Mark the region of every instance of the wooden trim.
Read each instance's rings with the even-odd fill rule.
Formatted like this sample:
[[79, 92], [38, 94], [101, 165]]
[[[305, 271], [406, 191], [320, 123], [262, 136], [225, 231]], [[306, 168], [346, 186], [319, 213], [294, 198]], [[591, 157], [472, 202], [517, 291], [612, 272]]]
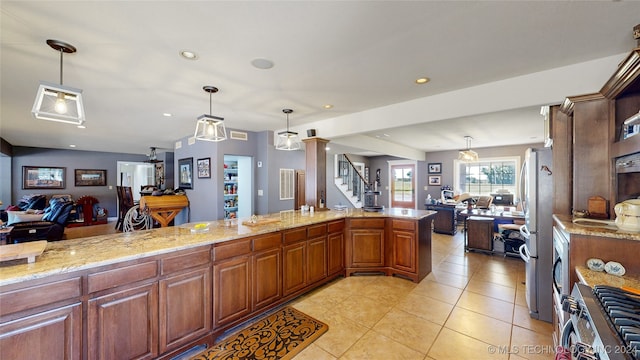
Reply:
[[640, 76], [640, 47], [633, 50], [619, 65], [616, 71], [605, 84], [600, 91], [602, 95], [610, 99], [615, 99], [619, 95], [633, 82]]

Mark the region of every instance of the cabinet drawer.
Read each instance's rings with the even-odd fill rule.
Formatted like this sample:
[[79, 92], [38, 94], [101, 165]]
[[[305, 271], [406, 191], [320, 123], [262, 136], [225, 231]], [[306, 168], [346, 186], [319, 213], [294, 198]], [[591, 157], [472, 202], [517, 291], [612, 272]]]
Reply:
[[139, 281], [156, 277], [158, 274], [157, 263], [154, 261], [128, 266], [101, 272], [88, 275], [88, 292], [91, 293], [127, 284], [133, 283]]
[[393, 229], [405, 230], [409, 230], [413, 231], [415, 228], [415, 223], [414, 221], [402, 220], [393, 219], [392, 221], [392, 225]]
[[201, 250], [182, 255], [172, 257], [161, 260], [161, 274], [163, 275], [182, 270], [208, 264], [211, 258], [210, 249], [206, 248]]
[[326, 224], [319, 224], [321, 225], [317, 225], [309, 226], [307, 229], [307, 236], [309, 239], [317, 237], [319, 237], [326, 234], [327, 229]]
[[0, 293], [0, 316], [2, 316], [20, 311], [77, 297], [81, 296], [81, 278], [78, 277], [70, 279], [18, 290]]
[[287, 244], [293, 243], [299, 241], [304, 240], [308, 237], [306, 237], [307, 232], [305, 227], [297, 229], [288, 231], [284, 233], [284, 243]]
[[248, 238], [244, 240], [236, 241], [218, 246], [214, 248], [214, 261], [219, 261], [225, 259], [231, 258], [237, 256], [248, 254], [251, 252], [251, 242]]
[[384, 228], [385, 224], [385, 219], [381, 218], [382, 219], [350, 219], [350, 227], [353, 228]]
[[328, 222], [328, 232], [331, 233], [342, 232], [344, 229], [345, 223], [346, 222], [343, 220], [338, 221]]
[[282, 241], [280, 233], [276, 233], [270, 235], [257, 238], [253, 239], [253, 251], [260, 251], [268, 249], [275, 248], [280, 246]]

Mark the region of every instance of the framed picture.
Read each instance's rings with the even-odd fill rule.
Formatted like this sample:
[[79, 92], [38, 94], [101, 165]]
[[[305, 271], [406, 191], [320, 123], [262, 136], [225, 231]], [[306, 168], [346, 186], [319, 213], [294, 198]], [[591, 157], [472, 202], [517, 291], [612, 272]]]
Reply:
[[210, 158], [203, 158], [197, 160], [197, 164], [198, 178], [211, 178], [211, 171]]
[[428, 163], [428, 173], [431, 174], [440, 174], [441, 172], [441, 163]]
[[193, 176], [192, 178], [193, 170], [193, 157], [190, 158], [178, 159], [179, 183], [179, 187], [185, 189], [193, 189]]
[[23, 166], [23, 180], [22, 189], [65, 189], [66, 185], [65, 179], [66, 179], [66, 167], [45, 167]]
[[429, 176], [428, 179], [428, 185], [441, 185], [441, 176], [437, 175], [433, 176]]
[[106, 174], [107, 170], [81, 169], [75, 169], [75, 186], [106, 186]]

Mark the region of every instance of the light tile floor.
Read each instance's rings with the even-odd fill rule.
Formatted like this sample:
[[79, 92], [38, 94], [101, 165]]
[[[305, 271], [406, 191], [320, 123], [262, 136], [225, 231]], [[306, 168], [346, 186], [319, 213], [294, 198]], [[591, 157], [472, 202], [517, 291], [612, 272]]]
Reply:
[[454, 236], [433, 234], [433, 259], [433, 272], [418, 284], [400, 278], [380, 276], [355, 276], [338, 279], [292, 302], [294, 307], [328, 324], [330, 330], [295, 357], [296, 360], [349, 359], [420, 359], [431, 360], [454, 359], [553, 359], [552, 324], [529, 318], [524, 292], [524, 263], [519, 259], [464, 251], [464, 235], [459, 233]]

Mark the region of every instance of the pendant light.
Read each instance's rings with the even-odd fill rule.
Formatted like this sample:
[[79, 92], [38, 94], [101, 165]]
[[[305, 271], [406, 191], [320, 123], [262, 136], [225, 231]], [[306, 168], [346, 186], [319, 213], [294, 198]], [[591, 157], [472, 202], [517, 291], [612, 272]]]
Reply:
[[460, 160], [466, 162], [474, 162], [478, 161], [478, 154], [474, 151], [470, 149], [470, 142], [473, 138], [470, 136], [465, 136], [466, 144], [466, 150], [460, 150], [459, 153], [458, 160]]
[[276, 147], [277, 150], [286, 150], [284, 151], [299, 150], [301, 147], [300, 143], [298, 140], [298, 133], [289, 130], [289, 115], [294, 111], [291, 109], [283, 109], [282, 111], [286, 114], [287, 130], [278, 133], [278, 141]]
[[211, 115], [212, 111], [212, 94], [218, 92], [218, 88], [211, 86], [204, 86], [203, 90], [209, 93], [210, 101], [210, 109], [209, 114], [203, 114], [197, 118], [197, 124], [194, 136], [196, 140], [211, 141], [216, 142], [226, 140], [227, 138], [224, 122], [224, 118]]
[[60, 84], [57, 84], [41, 81], [34, 104], [32, 109], [32, 113], [36, 119], [47, 120], [73, 124], [82, 126], [85, 121], [85, 115], [82, 98], [82, 90], [63, 85], [63, 53], [76, 53], [76, 48], [70, 44], [57, 40], [50, 39], [45, 42], [52, 48], [60, 52]]

